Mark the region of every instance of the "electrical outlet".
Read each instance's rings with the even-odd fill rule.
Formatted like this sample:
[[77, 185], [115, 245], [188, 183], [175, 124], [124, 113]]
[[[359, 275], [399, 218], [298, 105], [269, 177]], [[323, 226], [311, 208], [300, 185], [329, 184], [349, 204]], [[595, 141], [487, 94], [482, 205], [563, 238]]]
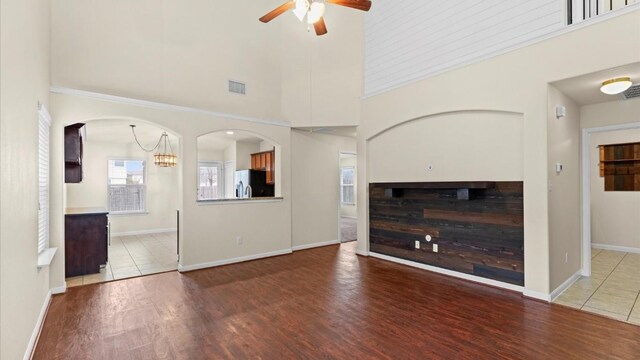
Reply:
[[438, 253], [438, 244], [433, 244], [433, 251], [434, 253]]
[[420, 249], [420, 241], [416, 240], [415, 243], [415, 247], [416, 249]]
[[243, 240], [241, 236], [237, 236], [236, 239], [237, 246], [238, 244], [239, 246], [243, 244]]
[[426, 234], [425, 239], [427, 242], [431, 242], [432, 238], [431, 235], [427, 235]]

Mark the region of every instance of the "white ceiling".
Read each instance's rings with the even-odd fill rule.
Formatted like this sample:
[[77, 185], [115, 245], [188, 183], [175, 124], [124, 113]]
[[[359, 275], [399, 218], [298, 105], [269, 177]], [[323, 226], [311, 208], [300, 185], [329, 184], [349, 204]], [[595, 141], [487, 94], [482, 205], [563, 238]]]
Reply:
[[[92, 142], [92, 141], [105, 142], [116, 144], [135, 144], [135, 142], [130, 125], [136, 125], [135, 131], [139, 141], [145, 148], [151, 148], [156, 145], [164, 129], [148, 123], [138, 121], [117, 119], [108, 119], [106, 120], [98, 120], [88, 121], [85, 126], [86, 130], [86, 140]], [[178, 144], [178, 140], [176, 136], [167, 131], [169, 135], [169, 140], [176, 151]]]
[[628, 65], [563, 80], [552, 83], [556, 88], [574, 100], [580, 105], [586, 105], [612, 101], [623, 100], [622, 95], [607, 95], [601, 92], [600, 89], [602, 82], [609, 79], [621, 77], [630, 77], [632, 82], [636, 84], [640, 83], [640, 63], [634, 63]]
[[227, 134], [225, 130], [203, 135], [198, 137], [198, 150], [211, 151], [223, 151], [229, 147], [234, 142], [259, 143], [264, 140], [251, 133], [245, 131], [233, 130], [233, 134]]

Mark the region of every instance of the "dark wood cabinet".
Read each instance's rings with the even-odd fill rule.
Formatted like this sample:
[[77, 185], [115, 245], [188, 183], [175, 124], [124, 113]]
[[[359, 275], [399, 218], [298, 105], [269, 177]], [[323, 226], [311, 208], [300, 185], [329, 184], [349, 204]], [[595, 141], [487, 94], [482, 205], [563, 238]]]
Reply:
[[275, 183], [275, 150], [272, 150], [263, 152], [251, 154], [251, 170], [259, 170], [266, 171], [266, 180], [267, 184], [272, 185]]
[[600, 176], [604, 177], [605, 191], [640, 191], [640, 142], [628, 143], [605, 145], [599, 145], [600, 159]]
[[97, 208], [76, 208], [67, 210], [65, 217], [65, 269], [66, 277], [70, 277], [96, 273], [100, 272], [100, 267], [108, 262], [108, 244], [109, 240], [108, 213], [105, 209]]
[[64, 147], [65, 169], [65, 183], [78, 183], [82, 181], [83, 175], [82, 167], [83, 149], [83, 139], [82, 134], [85, 123], [77, 123], [65, 127], [64, 134]]

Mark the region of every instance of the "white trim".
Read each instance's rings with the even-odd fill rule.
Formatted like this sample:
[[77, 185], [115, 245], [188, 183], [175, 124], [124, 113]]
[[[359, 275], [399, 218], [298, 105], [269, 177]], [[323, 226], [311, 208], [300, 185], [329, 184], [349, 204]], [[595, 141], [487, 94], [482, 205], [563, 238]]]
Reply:
[[38, 256], [37, 265], [38, 269], [50, 265], [56, 253], [57, 249], [58, 248], [47, 248], [41, 252]]
[[523, 294], [523, 296], [547, 302], [551, 302], [551, 295], [536, 291], [524, 289]]
[[357, 216], [350, 216], [342, 215], [340, 216], [341, 220], [343, 218], [348, 219], [357, 220]]
[[309, 244], [294, 246], [292, 248], [293, 251], [297, 251], [302, 250], [326, 246], [340, 244], [340, 240], [331, 240], [329, 241], [321, 242]]
[[178, 272], [187, 272], [202, 269], [215, 267], [225, 265], [242, 262], [264, 258], [288, 254], [292, 254], [292, 249], [284, 249], [270, 252], [227, 259], [210, 262], [191, 265], [184, 265], [178, 264]]
[[153, 229], [143, 230], [131, 231], [116, 233], [112, 233], [111, 236], [114, 237], [124, 236], [139, 235], [155, 234], [162, 233], [176, 232], [178, 228], [167, 228], [163, 229]]
[[369, 254], [367, 251], [365, 251], [357, 249], [355, 250], [357, 251], [355, 251], [357, 255], [363, 256], [367, 256], [368, 258]]
[[[367, 93], [365, 88], [365, 93], [361, 98], [363, 100], [388, 92], [398, 89], [411, 84], [415, 83], [452, 71], [499, 56], [539, 43], [543, 41], [569, 33], [610, 19], [615, 17], [624, 15], [635, 11], [640, 10], [640, 3], [635, 3], [626, 6], [623, 8], [608, 12], [579, 22], [572, 25], [566, 25], [566, 15], [562, 20], [565, 25], [560, 29], [520, 43], [511, 46], [506, 48], [477, 57], [472, 58], [455, 66], [431, 73], [425, 76], [418, 77], [404, 81], [403, 82]], [[565, 16], [567, 11], [564, 11]]]
[[628, 247], [613, 245], [606, 244], [592, 243], [591, 245], [593, 248], [605, 250], [624, 252], [631, 253], [640, 253], [640, 248]]
[[37, 320], [26, 350], [23, 359], [27, 360], [31, 359], [44, 323], [44, 320], [48, 311], [49, 305], [50, 305], [52, 292], [48, 291], [44, 302]]
[[550, 300], [551, 302], [555, 301], [558, 296], [559, 296], [570, 287], [577, 281], [582, 277], [582, 272], [583, 271], [579, 270], [577, 272], [570, 277], [553, 291], [551, 292], [550, 296]]
[[591, 168], [590, 149], [590, 137], [591, 133], [624, 130], [640, 128], [640, 122], [629, 123], [588, 128], [582, 128], [581, 144], [581, 157], [582, 177], [581, 181], [582, 195], [582, 274], [584, 276], [591, 276], [591, 249], [592, 245], [591, 240], [591, 185], [590, 172]]
[[205, 200], [197, 200], [196, 203], [197, 206], [222, 205], [226, 205], [246, 203], [270, 203], [281, 202], [285, 199], [282, 197], [275, 197], [271, 198], [237, 198], [227, 199]]
[[51, 291], [51, 292], [53, 295], [65, 293], [67, 289], [67, 287], [66, 280], [63, 285], [59, 287], [52, 288]]
[[57, 94], [81, 97], [136, 106], [161, 110], [184, 112], [200, 114], [234, 120], [238, 120], [270, 125], [286, 127], [291, 128], [291, 123], [281, 120], [263, 119], [235, 114], [225, 113], [195, 108], [157, 102], [124, 97], [105, 94], [56, 86], [51, 86], [49, 92]]
[[521, 286], [515, 285], [472, 275], [458, 272], [433, 266], [415, 262], [394, 257], [373, 252], [369, 252], [369, 256], [376, 258], [409, 266], [433, 272], [475, 282], [505, 289], [522, 293], [525, 289]]

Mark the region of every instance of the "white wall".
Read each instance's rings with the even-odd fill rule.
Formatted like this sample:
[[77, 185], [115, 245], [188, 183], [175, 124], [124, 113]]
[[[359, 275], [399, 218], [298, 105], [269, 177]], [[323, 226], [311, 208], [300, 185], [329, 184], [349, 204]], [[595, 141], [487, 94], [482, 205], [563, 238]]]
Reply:
[[237, 141], [236, 144], [236, 170], [246, 170], [251, 168], [251, 154], [260, 152], [260, 147], [259, 143], [252, 143]]
[[[357, 154], [342, 154], [339, 160], [339, 164], [340, 168], [347, 167], [354, 167], [354, 194], [357, 194]], [[353, 218], [357, 218], [357, 198], [355, 205], [345, 205], [341, 204], [340, 209], [340, 215], [346, 217]], [[355, 149], [355, 138], [353, 148]]]
[[[163, 168], [154, 165], [153, 153], [147, 153], [143, 151], [135, 144], [109, 143], [98, 141], [92, 141], [90, 136], [84, 145], [83, 169], [84, 175], [82, 183], [66, 184], [67, 207], [108, 207], [107, 179], [108, 171], [107, 163], [109, 159], [117, 158], [126, 159], [137, 159], [146, 161], [146, 214], [109, 215], [112, 235], [130, 232], [174, 229], [177, 227], [176, 220], [176, 209], [178, 208], [179, 170], [175, 168]], [[86, 126], [91, 127], [90, 121]]]
[[298, 130], [292, 130], [291, 135], [293, 152], [292, 157], [292, 238], [294, 247], [305, 246], [314, 244], [339, 241], [338, 225], [339, 215], [339, 151], [354, 152], [356, 145], [355, 139], [347, 137], [314, 133]]
[[[549, 86], [549, 93], [547, 121], [548, 127], [548, 170], [549, 190], [548, 194], [549, 208], [549, 239], [550, 287], [552, 291], [581, 269], [581, 213], [580, 180], [580, 108], [578, 104], [553, 86]], [[566, 106], [567, 117], [556, 119], [555, 112], [557, 106]], [[555, 163], [561, 163], [563, 167], [562, 173], [557, 174]]]
[[[364, 100], [362, 121], [358, 129], [358, 170], [359, 174], [358, 215], [358, 253], [368, 254], [368, 220], [367, 182], [380, 180], [376, 173], [379, 164], [371, 160], [367, 140], [386, 129], [410, 120], [456, 111], [483, 110], [505, 111], [523, 114], [523, 134], [522, 147], [524, 191], [525, 237], [525, 294], [545, 298], [550, 292], [550, 253], [547, 186], [548, 182], [548, 146], [547, 141], [548, 83], [640, 61], [640, 12], [636, 11], [605, 21], [574, 27], [568, 33], [498, 56], [392, 90]], [[452, 141], [474, 143], [477, 136], [485, 136], [487, 131], [453, 134]], [[465, 175], [476, 178], [486, 173], [481, 169]], [[617, 37], [615, 42], [610, 41], [611, 34], [628, 34], [624, 37]], [[404, 166], [413, 167], [414, 163], [404, 161]], [[406, 170], [411, 174], [418, 174], [418, 170]], [[510, 141], [505, 131], [503, 141]], [[423, 164], [414, 164], [421, 169]]]
[[634, 191], [604, 191], [604, 177], [600, 177], [599, 170], [599, 145], [604, 145], [633, 142], [640, 142], [640, 129], [593, 133], [590, 138], [590, 163], [591, 225], [591, 243], [597, 244], [631, 248], [640, 250], [640, 202], [640, 192]]
[[449, 1], [429, 0], [376, 0], [366, 18], [365, 94], [370, 95], [433, 75], [509, 48], [560, 29], [566, 22], [564, 5], [567, 1], [549, 0], [514, 0], [510, 1], [484, 0]]
[[35, 329], [38, 316], [46, 302], [49, 289], [49, 268], [37, 269], [38, 209], [38, 120], [37, 105], [39, 101], [49, 108], [50, 14], [50, 2], [43, 0], [25, 0], [21, 1], [1, 1], [0, 6], [0, 100], [0, 192], [2, 196], [0, 209], [0, 359], [20, 359], [24, 357]]
[[580, 110], [581, 111], [580, 124], [581, 128], [589, 128], [629, 123], [640, 122], [640, 97], [628, 100], [620, 101], [614, 101], [596, 104], [582, 106]]

